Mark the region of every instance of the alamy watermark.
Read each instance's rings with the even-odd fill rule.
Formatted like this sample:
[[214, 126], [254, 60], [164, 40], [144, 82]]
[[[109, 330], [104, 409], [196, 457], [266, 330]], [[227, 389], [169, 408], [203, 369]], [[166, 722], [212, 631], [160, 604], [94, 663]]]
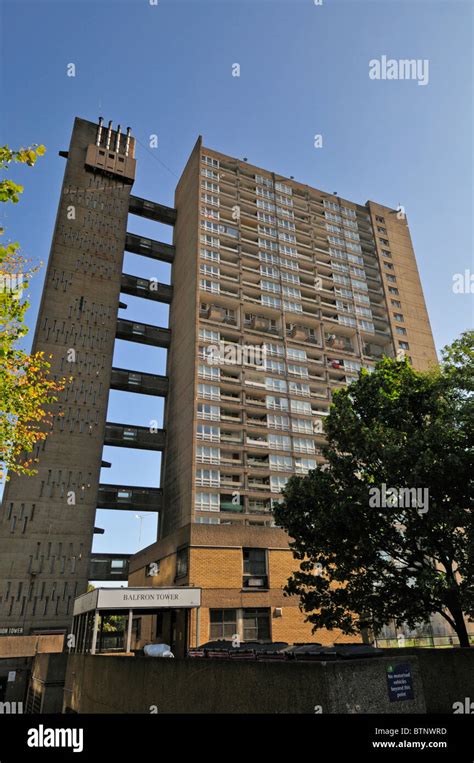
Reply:
[[238, 345], [230, 343], [220, 342], [220, 343], [207, 346], [204, 350], [205, 359], [209, 365], [253, 365], [260, 369], [264, 370], [266, 365], [266, 347], [257, 345]]
[[428, 511], [429, 505], [429, 488], [405, 488], [387, 487], [386, 483], [382, 483], [380, 487], [371, 487], [369, 490], [369, 506], [375, 508], [386, 508], [390, 507], [407, 508], [416, 508], [420, 515], [424, 514]]
[[373, 80], [413, 80], [418, 82], [418, 85], [424, 86], [429, 83], [429, 59], [388, 59], [386, 55], [382, 55], [380, 59], [373, 59], [369, 61], [369, 78]]

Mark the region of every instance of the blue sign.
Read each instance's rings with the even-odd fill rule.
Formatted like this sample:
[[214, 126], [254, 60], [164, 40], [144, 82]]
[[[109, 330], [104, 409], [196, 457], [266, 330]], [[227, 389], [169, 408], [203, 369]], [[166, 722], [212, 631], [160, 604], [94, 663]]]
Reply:
[[408, 663], [387, 666], [387, 679], [389, 700], [392, 702], [414, 699], [413, 680], [412, 681], [411, 665]]

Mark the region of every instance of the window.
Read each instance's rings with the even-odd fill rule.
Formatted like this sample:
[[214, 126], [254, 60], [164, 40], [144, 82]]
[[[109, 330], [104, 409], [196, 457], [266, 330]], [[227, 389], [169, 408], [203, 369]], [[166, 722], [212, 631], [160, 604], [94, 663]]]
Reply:
[[199, 423], [197, 426], [197, 438], [200, 439], [218, 442], [220, 441], [220, 429], [218, 426], [214, 426], [206, 424]]
[[280, 450], [287, 451], [291, 450], [291, 440], [288, 436], [273, 434], [268, 435], [268, 444], [269, 448], [274, 449]]
[[303, 309], [301, 304], [290, 301], [284, 300], [283, 302], [283, 306], [286, 311], [293, 312], [303, 312]]
[[311, 403], [306, 401], [295, 400], [290, 400], [291, 413], [298, 413], [310, 415], [312, 414]]
[[285, 363], [280, 361], [270, 359], [266, 358], [265, 361], [265, 370], [272, 373], [281, 374], [285, 374]]
[[384, 223], [385, 222], [385, 218], [381, 216], [377, 215], [376, 216], [376, 221], [380, 223]]
[[280, 285], [278, 283], [270, 281], [262, 280], [260, 282], [260, 287], [262, 290], [269, 291], [275, 293], [280, 293], [281, 289]]
[[305, 419], [294, 418], [292, 421], [292, 431], [297, 433], [304, 434], [313, 434], [313, 425], [311, 419]]
[[377, 232], [379, 233], [386, 234], [387, 232], [386, 228], [378, 226], [377, 228]]
[[263, 199], [257, 199], [257, 207], [272, 212], [276, 211], [275, 210], [275, 206], [273, 203], [266, 201]]
[[271, 355], [275, 355], [279, 357], [284, 357], [284, 346], [269, 342], [264, 343], [265, 352]]
[[315, 469], [317, 465], [315, 459], [299, 458], [295, 458], [295, 467], [296, 473], [301, 474], [307, 474], [310, 470]]
[[300, 395], [308, 397], [310, 396], [310, 388], [309, 384], [304, 383], [300, 382], [290, 381], [289, 384], [289, 390], [290, 394]]
[[346, 248], [349, 250], [354, 251], [352, 252], [362, 253], [362, 248], [360, 244], [356, 244], [348, 241], [346, 241]]
[[220, 388], [209, 384], [198, 383], [198, 396], [205, 399], [220, 400]]
[[220, 260], [220, 256], [219, 252], [203, 248], [203, 249], [200, 250], [200, 256], [204, 259], [211, 260], [215, 262], [219, 262]]
[[379, 239], [380, 243], [385, 246], [389, 246], [389, 241], [387, 239], [381, 238]]
[[213, 293], [220, 293], [220, 283], [204, 279], [200, 279], [200, 289]]
[[197, 469], [196, 472], [196, 485], [200, 486], [209, 487], [220, 487], [220, 473], [218, 470], [206, 469]]
[[397, 334], [404, 335], [408, 334], [407, 333], [407, 330], [403, 327], [397, 326], [395, 328]]
[[279, 181], [275, 182], [275, 189], [283, 194], [292, 195], [292, 188], [289, 186]]
[[265, 212], [262, 212], [258, 211], [257, 214], [257, 218], [258, 220], [271, 225], [275, 225], [276, 223], [276, 219], [275, 215], [269, 214]]
[[288, 410], [288, 400], [285, 398], [273, 396], [268, 396], [267, 394], [266, 399], [266, 408], [273, 410], [281, 410], [285, 411]]
[[216, 464], [220, 464], [220, 449], [218, 448], [207, 446], [202, 445], [198, 445], [196, 451], [196, 458], [198, 462], [205, 463]]
[[201, 200], [208, 204], [219, 206], [219, 199], [218, 197], [211, 194], [203, 193], [201, 195]]
[[273, 183], [271, 177], [267, 177], [260, 175], [255, 174], [255, 182], [261, 185], [263, 185], [271, 188]]
[[277, 229], [269, 226], [267, 225], [259, 225], [258, 228], [258, 233], [262, 235], [274, 237], [277, 237]]
[[284, 415], [268, 414], [267, 417], [267, 424], [269, 428], [280, 430], [289, 430], [289, 417]]
[[393, 300], [392, 298], [391, 302], [392, 306], [397, 308], [401, 308], [401, 302], [397, 300]]
[[394, 270], [394, 266], [392, 263], [386, 262], [384, 260], [383, 264], [386, 270]]
[[360, 238], [359, 234], [351, 230], [344, 230], [344, 234], [345, 238], [348, 238], [352, 240], [358, 241], [361, 239]]
[[352, 286], [354, 289], [358, 289], [364, 291], [368, 291], [368, 286], [366, 282], [354, 279], [353, 278], [352, 282]]
[[217, 421], [221, 420], [220, 419], [220, 407], [206, 403], [198, 403], [198, 418]]
[[200, 273], [206, 276], [215, 277], [220, 278], [220, 272], [219, 267], [204, 263], [200, 265]]
[[211, 178], [214, 180], [219, 180], [219, 174], [218, 172], [214, 172], [214, 170], [208, 170], [207, 167], [202, 167], [201, 171], [201, 175], [205, 177]]
[[409, 348], [409, 343], [404, 341], [399, 340], [399, 347], [404, 350], [408, 350]]
[[215, 167], [219, 167], [219, 160], [216, 159], [208, 155], [203, 154], [202, 157], [202, 162], [211, 166]]
[[215, 381], [220, 381], [220, 370], [218, 367], [201, 364], [198, 368], [198, 374], [200, 378], [211, 379]]
[[382, 255], [386, 257], [391, 258], [392, 256], [391, 252], [389, 250], [383, 249], [382, 251]]
[[287, 348], [287, 358], [291, 360], [296, 360], [306, 362], [307, 360], [307, 355], [305, 350], [293, 348]]
[[288, 477], [280, 476], [271, 476], [270, 479], [271, 492], [280, 493], [284, 488], [288, 480]]
[[291, 456], [286, 456], [274, 454], [269, 454], [269, 464], [270, 470], [287, 471], [291, 471], [293, 463]]
[[308, 378], [309, 374], [308, 375], [308, 370], [306, 367], [288, 363], [288, 374], [289, 374], [303, 378]]
[[281, 308], [281, 301], [279, 298], [268, 295], [261, 295], [261, 302], [263, 305], [275, 308]]
[[176, 578], [183, 577], [188, 574], [188, 547], [184, 547], [177, 550], [176, 559]]
[[404, 318], [403, 314], [399, 313], [394, 313], [393, 315], [395, 320], [399, 322], [404, 322]]
[[267, 570], [267, 554], [266, 549], [258, 548], [243, 548], [243, 588], [266, 588], [268, 585]]
[[341, 213], [347, 217], [356, 218], [356, 210], [342, 206], [341, 207]]
[[271, 641], [270, 630], [270, 609], [243, 609], [243, 633], [244, 641]]
[[390, 294], [398, 295], [399, 293], [398, 289], [395, 287], [388, 287], [388, 290]]
[[286, 244], [279, 243], [278, 248], [278, 249], [280, 253], [285, 254], [291, 257], [297, 257], [298, 255], [296, 247], [293, 247]]
[[311, 453], [315, 453], [315, 446], [314, 441], [309, 439], [303, 438], [293, 438], [293, 448], [295, 452]]
[[387, 281], [392, 282], [396, 282], [396, 277], [394, 275], [388, 274], [387, 273], [386, 279], [387, 277]]
[[237, 633], [237, 609], [210, 609], [210, 640], [232, 640], [233, 636]]
[[281, 280], [288, 283], [291, 283], [299, 285], [300, 283], [300, 279], [299, 275], [292, 273], [288, 273], [284, 271], [281, 274]]
[[214, 493], [202, 492], [197, 492], [195, 498], [195, 509], [201, 511], [219, 511], [220, 507], [220, 498], [219, 494]]
[[279, 392], [287, 392], [287, 383], [285, 380], [275, 379], [268, 377], [265, 380], [265, 387], [267, 390], [271, 390]]
[[269, 265], [261, 265], [260, 268], [260, 274], [271, 278], [277, 278], [279, 277], [279, 273], [278, 269]]
[[301, 292], [299, 288], [292, 286], [285, 286], [285, 284], [282, 288], [283, 295], [289, 297], [298, 298], [296, 299], [301, 299]]

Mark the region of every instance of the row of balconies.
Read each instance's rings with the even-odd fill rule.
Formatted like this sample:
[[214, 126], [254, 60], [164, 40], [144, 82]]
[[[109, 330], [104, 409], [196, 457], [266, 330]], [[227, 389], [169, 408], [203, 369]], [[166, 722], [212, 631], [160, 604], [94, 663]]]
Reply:
[[[324, 305], [324, 308], [311, 314], [305, 311], [301, 315], [319, 322], [331, 324], [338, 324], [354, 336], [357, 330], [368, 333], [376, 333], [382, 336], [390, 337], [387, 320], [375, 314], [371, 319], [355, 313], [350, 316], [338, 309], [333, 309], [328, 305]], [[201, 319], [218, 324], [224, 323], [239, 328], [238, 309], [212, 303], [214, 304], [201, 304], [199, 315]], [[268, 315], [254, 315], [249, 319], [244, 321], [244, 326], [249, 330], [271, 335], [280, 335], [281, 331], [279, 318], [272, 318]], [[310, 327], [304, 328], [300, 326], [302, 333], [300, 341], [313, 341], [309, 336]], [[254, 302], [261, 309], [273, 310], [276, 315], [281, 316], [281, 309], [264, 306], [259, 302]], [[363, 319], [376, 324], [374, 331], [362, 324]], [[320, 345], [315, 334], [313, 334], [316, 344]], [[304, 336], [307, 330], [308, 334]]]
[[[280, 232], [288, 229], [284, 226], [278, 224], [278, 220], [290, 219], [295, 227], [291, 232], [299, 235], [302, 247], [310, 245], [301, 241], [301, 237], [310, 242], [317, 238], [325, 240], [328, 234], [326, 223], [331, 223], [323, 214], [322, 209], [310, 215], [297, 206], [291, 207], [294, 217], [290, 218], [276, 211], [262, 210], [257, 204], [257, 193], [239, 194], [238, 204], [240, 209], [240, 229], [242, 238], [258, 233], [258, 226], [267, 226], [275, 229]], [[237, 200], [235, 189], [225, 189], [220, 185], [218, 212], [219, 216], [218, 221], [235, 226], [234, 211]], [[356, 231], [359, 235], [359, 240], [362, 246], [367, 246], [374, 250], [374, 236], [369, 224], [348, 229]], [[274, 222], [258, 218], [258, 211], [274, 218]], [[202, 194], [202, 202], [203, 206], [210, 204], [204, 199], [205, 193], [203, 189]]]

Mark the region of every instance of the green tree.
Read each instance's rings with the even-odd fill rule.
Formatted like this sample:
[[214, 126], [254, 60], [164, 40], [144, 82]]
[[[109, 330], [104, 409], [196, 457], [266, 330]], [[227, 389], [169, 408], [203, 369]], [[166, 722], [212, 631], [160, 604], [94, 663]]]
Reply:
[[[41, 352], [27, 354], [18, 347], [18, 343], [28, 332], [24, 319], [29, 302], [21, 297], [36, 270], [21, 253], [18, 242], [0, 246], [0, 468], [0, 476], [4, 469], [21, 474], [35, 474], [34, 459], [30, 456], [35, 443], [46, 438], [52, 415], [46, 406], [57, 400], [56, 393], [64, 387], [63, 381], [57, 382], [49, 375], [50, 364]], [[37, 158], [45, 153], [44, 145], [13, 151], [6, 146], [0, 147], [0, 170], [7, 171], [12, 162], [33, 166]], [[24, 187], [4, 177], [0, 181], [0, 202], [17, 204]], [[5, 232], [1, 227], [0, 236]]]
[[325, 425], [327, 443], [322, 450], [327, 462], [303, 477], [291, 477], [284, 490], [282, 504], [275, 509], [275, 521], [291, 535], [293, 552], [300, 565], [287, 582], [286, 594], [300, 596], [300, 605], [315, 628], [338, 628], [350, 635], [368, 627], [376, 632], [391, 621], [412, 627], [439, 612], [454, 629], [462, 646], [470, 646], [463, 614], [474, 617], [473, 567], [474, 559], [472, 496], [473, 368], [474, 332], [467, 332], [443, 352], [443, 362], [438, 370], [424, 373], [414, 371], [406, 360], [383, 359], [372, 373], [362, 370], [357, 381], [336, 392]]

